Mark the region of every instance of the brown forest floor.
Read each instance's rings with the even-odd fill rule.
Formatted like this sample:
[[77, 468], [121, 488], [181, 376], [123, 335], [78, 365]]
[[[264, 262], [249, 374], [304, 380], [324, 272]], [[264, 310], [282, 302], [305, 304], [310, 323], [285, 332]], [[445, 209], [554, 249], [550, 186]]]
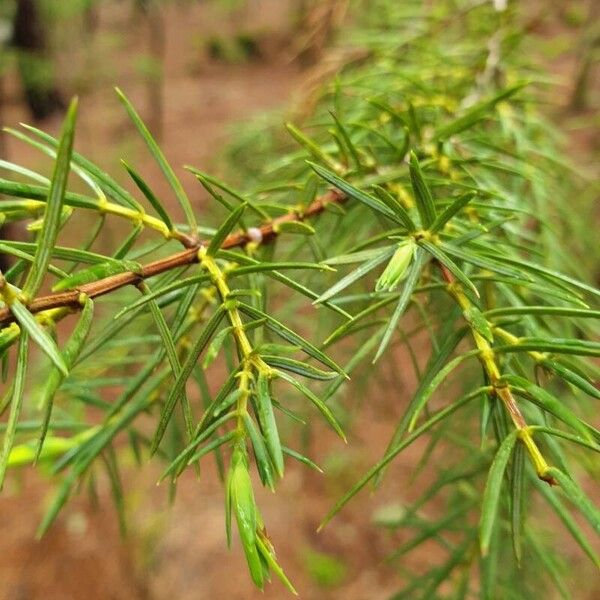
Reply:
[[[28, 472], [12, 478], [0, 498], [0, 600], [188, 600], [219, 599], [243, 600], [258, 597], [247, 575], [239, 544], [230, 553], [225, 546], [222, 488], [209, 460], [199, 484], [191, 473], [182, 478], [174, 506], [168, 509], [165, 489], [154, 487], [159, 465], [149, 465], [140, 472], [129, 470], [126, 485], [131, 538], [122, 542], [107, 489], [102, 489], [99, 507], [92, 507], [84, 494], [72, 501], [48, 535], [39, 542], [32, 539], [51, 489], [42, 476]], [[423, 482], [407, 483], [424, 447], [418, 444], [396, 462], [378, 495], [362, 494], [328, 529], [317, 535], [316, 526], [338, 495], [383, 453], [397, 411], [398, 386], [409, 389], [414, 382], [398, 380], [396, 373], [384, 373], [378, 385], [378, 403], [356, 400], [362, 430], [351, 434], [348, 446], [343, 448], [326, 433], [327, 447], [309, 442], [314, 458], [330, 466], [326, 478], [292, 465], [276, 495], [261, 493], [260, 502], [269, 531], [287, 572], [306, 600], [375, 600], [387, 598], [401, 581], [393, 568], [383, 562], [384, 556], [406, 538], [372, 527], [372, 510], [394, 500], [408, 501], [417, 494]], [[286, 106], [307, 75], [281, 57], [290, 3], [262, 0], [250, 23], [243, 17], [228, 27], [266, 31], [265, 59], [241, 64], [212, 63], [202, 58], [196, 41], [222, 28], [220, 16], [204, 6], [167, 11], [166, 87], [162, 145], [173, 165], [193, 164], [208, 170], [218, 164], [219, 152], [227, 142], [231, 125], [268, 109]], [[115, 173], [120, 155], [127, 154], [145, 174], [157, 174], [141, 148], [129, 141], [127, 122], [108, 86], [116, 80], [141, 108], [147, 110], [145, 91], [130, 56], [144, 52], [146, 34], [141, 26], [132, 27], [126, 8], [116, 7], [101, 15], [97, 46], [87, 46], [82, 37], [78, 66], [86, 58], [98, 73], [91, 91], [83, 95], [77, 148]], [[346, 571], [335, 586], [320, 585], [307, 567], [308, 557], [315, 551], [338, 556]], [[9, 141], [8, 149], [11, 160], [37, 166], [37, 158], [21, 145]], [[5, 110], [4, 120], [11, 125], [28, 118], [17, 100]], [[436, 553], [435, 545], [413, 558], [412, 569], [423, 568]], [[261, 597], [272, 600], [287, 597], [279, 582], [274, 582]], [[110, 73], [104, 65], [107, 59], [120, 66]], [[160, 177], [155, 177], [157, 191], [167, 193]], [[109, 34], [117, 31], [125, 41], [116, 44]], [[198, 189], [196, 204], [201, 211], [205, 199]], [[17, 87], [9, 80], [9, 95], [16, 99]], [[45, 129], [56, 130], [57, 122], [43, 123]], [[592, 139], [576, 140], [576, 144], [588, 147]], [[573, 66], [566, 62], [560, 68], [567, 71]], [[191, 191], [195, 182], [186, 181]], [[579, 551], [572, 554], [582, 561]]]

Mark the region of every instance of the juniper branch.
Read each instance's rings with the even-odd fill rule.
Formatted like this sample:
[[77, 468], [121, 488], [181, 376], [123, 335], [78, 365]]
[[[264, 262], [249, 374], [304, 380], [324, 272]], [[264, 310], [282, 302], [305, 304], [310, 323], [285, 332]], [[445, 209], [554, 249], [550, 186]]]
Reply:
[[[82, 308], [81, 295], [91, 299], [110, 293], [130, 285], [138, 285], [139, 282], [174, 269], [199, 262], [198, 250], [209, 245], [211, 240], [204, 240], [182, 251], [144, 265], [137, 271], [128, 271], [106, 277], [71, 290], [34, 298], [25, 305], [32, 314], [59, 308], [68, 308], [72, 311], [78, 311]], [[251, 231], [240, 231], [230, 235], [224, 241], [221, 248], [225, 250], [244, 246], [250, 243], [264, 244], [273, 240], [278, 234], [278, 227], [283, 223], [302, 222], [323, 212], [329, 203], [342, 204], [348, 199], [342, 192], [331, 190], [315, 200], [306, 209], [296, 209], [288, 214], [276, 218]], [[15, 317], [8, 307], [0, 308], [0, 325], [7, 325], [15, 321]]]

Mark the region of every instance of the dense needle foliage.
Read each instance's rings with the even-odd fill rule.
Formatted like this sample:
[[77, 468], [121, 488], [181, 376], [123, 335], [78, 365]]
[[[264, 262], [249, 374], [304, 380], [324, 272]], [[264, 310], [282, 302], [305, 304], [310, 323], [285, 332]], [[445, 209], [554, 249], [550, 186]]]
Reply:
[[[132, 185], [125, 187], [72, 149], [77, 107], [72, 103], [59, 141], [29, 125], [9, 133], [56, 159], [52, 178], [2, 161], [1, 207], [3, 221], [27, 221], [31, 242], [2, 240], [0, 250], [15, 259], [3, 277], [0, 342], [5, 390], [0, 405], [5, 417], [0, 480], [8, 468], [43, 463], [63, 479], [39, 531], [44, 532], [83, 481], [93, 485], [98, 469], [108, 473], [117, 507], [122, 508], [119, 449], [126, 439], [140, 461], [157, 453], [167, 462], [162, 478], [175, 487], [178, 477], [214, 453], [223, 477], [227, 540], [236, 526], [254, 583], [262, 588], [273, 572], [293, 591], [278, 562], [253, 494], [257, 481], [274, 490], [290, 459], [317, 466], [288, 445], [280, 424], [289, 418], [301, 428], [308, 404], [343, 438], [338, 414], [345, 390], [353, 390], [353, 372], [370, 362], [398, 359], [394, 346], [430, 338], [427, 362], [414, 359], [419, 384], [411, 398], [400, 398], [397, 428], [384, 456], [330, 511], [326, 523], [360, 490], [385, 476], [385, 467], [415, 440], [426, 436], [429, 444], [419, 468], [431, 470], [430, 489], [401, 515], [385, 519], [385, 527], [410, 527], [415, 537], [396, 552], [396, 560], [430, 539], [438, 540], [446, 557], [423, 574], [406, 573], [406, 587], [395, 597], [433, 599], [444, 581], [443, 597], [532, 598], [549, 582], [567, 597], [559, 551], [541, 540], [540, 521], [527, 514], [532, 505], [558, 516], [582, 550], [600, 567], [593, 537], [600, 531], [600, 513], [576, 481], [582, 470], [596, 474], [600, 434], [590, 421], [591, 405], [600, 398], [597, 379], [598, 290], [586, 282], [564, 241], [580, 227], [571, 196], [578, 176], [558, 150], [554, 131], [535, 109], [535, 73], [522, 63], [516, 14], [487, 2], [376, 2], [354, 3], [354, 46], [339, 77], [322, 91], [308, 123], [286, 126], [297, 147], [281, 155], [247, 140], [232, 155], [262, 168], [237, 174], [244, 182], [241, 192], [194, 167], [186, 168], [226, 212], [219, 226], [211, 228], [193, 207], [179, 177], [122, 91], [117, 95], [171, 187], [184, 219], [170, 213], [135, 167], [123, 162]], [[132, 231], [110, 255], [94, 250], [97, 237], [117, 219], [129, 222]], [[96, 226], [83, 240], [71, 233], [79, 212], [95, 212]], [[444, 513], [428, 520], [420, 510], [432, 501], [443, 503]], [[438, 446], [444, 447], [445, 463], [430, 460]], [[262, 146], [280, 143], [263, 135]]]

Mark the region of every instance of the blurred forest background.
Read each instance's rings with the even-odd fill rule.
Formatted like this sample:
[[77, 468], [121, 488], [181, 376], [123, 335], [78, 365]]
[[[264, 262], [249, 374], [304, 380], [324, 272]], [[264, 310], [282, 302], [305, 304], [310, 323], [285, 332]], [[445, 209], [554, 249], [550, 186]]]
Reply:
[[[136, 164], [168, 204], [168, 190], [114, 98], [113, 85], [119, 85], [136, 104], [173, 165], [191, 164], [234, 181], [241, 169], [235, 146], [262, 126], [290, 119], [300, 123], [311, 103], [311, 94], [349, 61], [362, 59], [358, 50], [345, 54], [331, 42], [341, 40], [354, 5], [369, 3], [341, 0], [0, 0], [0, 123], [13, 127], [21, 121], [34, 122], [55, 135], [70, 96], [80, 95], [81, 114], [76, 141], [77, 149], [115, 175], [121, 156]], [[126, 512], [131, 523], [129, 537], [122, 541], [108, 491], [102, 490], [95, 504], [84, 493], [74, 499], [44, 540], [34, 541], [34, 534], [50, 490], [49, 482], [29, 471], [13, 475], [0, 498], [0, 599], [4, 600], [139, 599], [258, 598], [246, 571], [240, 548], [225, 549], [222, 492], [215, 475], [207, 469], [199, 485], [190, 472], [181, 481], [175, 504], [169, 509], [165, 490], [154, 487], [159, 465], [136, 469], [133, 460], [127, 478]], [[396, 590], [402, 574], [383, 559], [403, 535], [373, 524], [419, 491], [419, 482], [411, 482], [411, 472], [424, 448], [418, 444], [396, 463], [378, 495], [358, 497], [327, 532], [317, 535], [315, 529], [332, 502], [380, 456], [393, 428], [397, 398], [388, 389], [415, 386], [384, 366], [375, 389], [378, 401], [353, 400], [361, 426], [346, 448], [329, 437], [311, 452], [327, 472], [327, 478], [294, 465], [273, 498], [265, 493], [260, 500], [282, 563], [305, 599], [357, 599], [386, 598]], [[600, 91], [598, 72], [600, 3], [595, 0], [523, 1], [522, 17], [534, 58], [553, 78], [546, 111], [564, 130], [572, 159], [590, 171], [597, 168], [600, 147], [598, 102]], [[0, 132], [0, 158], [46, 172], [51, 162], [10, 136]], [[600, 598], [600, 587], [585, 575], [592, 567], [569, 541], [563, 551], [575, 562], [582, 598]], [[435, 545], [412, 558], [409, 568], [419, 569], [436, 550]], [[200, 217], [206, 199], [198, 186], [190, 187]], [[265, 591], [264, 598], [282, 598], [285, 591], [276, 583]], [[114, 229], [102, 243], [111, 248], [122, 232]], [[15, 230], [3, 232], [6, 237], [22, 235]], [[321, 423], [310, 435], [317, 439]]]

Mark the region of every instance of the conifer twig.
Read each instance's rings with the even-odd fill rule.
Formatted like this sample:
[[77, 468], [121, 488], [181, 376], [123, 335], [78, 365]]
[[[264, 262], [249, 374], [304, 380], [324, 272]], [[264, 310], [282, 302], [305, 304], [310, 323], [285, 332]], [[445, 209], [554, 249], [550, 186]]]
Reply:
[[[73, 310], [78, 310], [82, 308], [80, 300], [82, 294], [92, 299], [120, 289], [128, 285], [136, 285], [141, 281], [160, 274], [175, 268], [198, 263], [198, 249], [203, 246], [207, 246], [210, 242], [205, 240], [182, 251], [149, 263], [141, 267], [139, 271], [128, 271], [109, 276], [83, 285], [75, 289], [34, 298], [27, 305], [29, 312], [33, 314], [56, 308], [67, 307]], [[296, 210], [265, 223], [254, 231], [238, 231], [227, 237], [222, 244], [222, 249], [230, 249], [243, 246], [251, 242], [267, 243], [278, 235], [278, 226], [285, 222], [301, 221], [319, 215], [329, 203], [341, 204], [347, 199], [346, 195], [337, 190], [331, 190], [315, 200], [303, 211]], [[8, 307], [0, 309], [0, 325], [5, 326], [16, 320]]]

